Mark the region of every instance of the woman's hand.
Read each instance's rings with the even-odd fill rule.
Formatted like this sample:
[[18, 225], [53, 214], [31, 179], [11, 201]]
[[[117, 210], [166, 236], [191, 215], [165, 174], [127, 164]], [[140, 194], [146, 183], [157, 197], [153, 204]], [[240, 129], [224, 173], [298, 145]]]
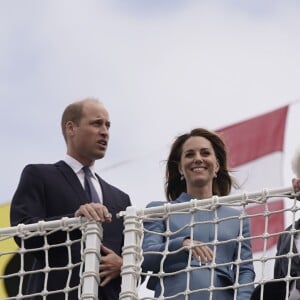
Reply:
[[207, 263], [213, 260], [213, 251], [206, 245], [203, 242], [195, 240], [191, 240], [190, 238], [186, 238], [183, 242], [183, 246], [187, 248], [187, 250], [191, 248], [192, 248], [192, 254], [194, 258], [198, 261], [204, 262]]

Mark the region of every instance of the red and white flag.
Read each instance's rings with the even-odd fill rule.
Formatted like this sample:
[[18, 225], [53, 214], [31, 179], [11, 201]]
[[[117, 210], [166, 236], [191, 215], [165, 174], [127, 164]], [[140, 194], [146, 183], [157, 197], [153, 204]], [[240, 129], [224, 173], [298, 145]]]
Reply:
[[[283, 156], [285, 132], [287, 116], [289, 107], [286, 106], [270, 112], [224, 128], [217, 130], [226, 143], [229, 155], [229, 163], [230, 169], [236, 171], [232, 174], [237, 178], [242, 190], [250, 192], [259, 191], [266, 187], [274, 188], [283, 186]], [[262, 235], [267, 230], [269, 234], [281, 232], [285, 226], [283, 213], [270, 214], [268, 221], [268, 229], [265, 228], [265, 217], [262, 215], [251, 218], [251, 232], [252, 236]], [[269, 212], [282, 210], [284, 206], [284, 199], [276, 199], [267, 203]], [[247, 207], [247, 213], [251, 215], [264, 212], [266, 205], [252, 205]], [[264, 238], [257, 238], [252, 240], [252, 247], [254, 252], [259, 252], [263, 250], [264, 242]], [[274, 235], [267, 239], [266, 248], [268, 249], [276, 245], [278, 236]]]

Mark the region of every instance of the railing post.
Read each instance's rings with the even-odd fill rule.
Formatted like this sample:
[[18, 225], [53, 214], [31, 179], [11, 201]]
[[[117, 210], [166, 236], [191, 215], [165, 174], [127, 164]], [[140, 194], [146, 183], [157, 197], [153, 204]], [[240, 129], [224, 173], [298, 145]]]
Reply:
[[138, 299], [138, 294], [137, 290], [140, 273], [140, 265], [142, 257], [140, 248], [141, 232], [141, 224], [138, 220], [135, 207], [129, 207], [126, 209], [126, 213], [124, 217], [124, 246], [122, 250], [123, 262], [121, 273], [122, 278], [121, 291], [119, 299], [122, 300], [129, 300]]
[[93, 221], [94, 222], [87, 223], [84, 227], [82, 234], [85, 241], [85, 245], [82, 260], [84, 264], [84, 270], [82, 274], [82, 288], [81, 295], [80, 299], [94, 300], [98, 300], [98, 290], [100, 282], [99, 270], [100, 262], [100, 256], [101, 258], [100, 249], [101, 242], [103, 235], [103, 229], [101, 223]]

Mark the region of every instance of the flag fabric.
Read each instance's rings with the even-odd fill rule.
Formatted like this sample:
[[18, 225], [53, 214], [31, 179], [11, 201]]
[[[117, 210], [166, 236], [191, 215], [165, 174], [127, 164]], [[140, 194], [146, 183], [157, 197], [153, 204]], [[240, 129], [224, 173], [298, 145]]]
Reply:
[[[229, 166], [237, 180], [242, 190], [251, 192], [255, 191], [259, 191], [266, 187], [273, 188], [283, 186], [283, 158], [285, 131], [288, 111], [288, 105], [275, 110], [218, 130], [217, 131], [223, 138], [228, 149], [229, 161]], [[251, 232], [252, 236], [262, 235], [266, 230], [270, 234], [282, 231], [284, 228], [284, 213], [274, 213], [269, 216], [268, 223], [268, 228], [265, 228], [265, 219], [264, 215], [251, 217]], [[268, 209], [270, 212], [284, 209], [284, 199], [278, 199], [268, 202]], [[247, 214], [251, 215], [264, 212], [266, 205], [250, 205], [246, 208]], [[252, 240], [252, 246], [253, 252], [258, 252], [263, 250], [264, 244], [263, 238], [256, 238]], [[277, 244], [278, 237], [275, 235], [267, 239], [267, 250]]]

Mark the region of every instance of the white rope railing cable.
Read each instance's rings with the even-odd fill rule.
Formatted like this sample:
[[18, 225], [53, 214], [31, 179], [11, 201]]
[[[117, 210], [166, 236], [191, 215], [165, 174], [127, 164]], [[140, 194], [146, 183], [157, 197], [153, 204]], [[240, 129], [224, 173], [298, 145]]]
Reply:
[[[15, 237], [20, 238], [21, 243], [19, 249], [4, 251], [1, 249], [0, 254], [1, 258], [7, 255], [18, 255], [20, 258], [20, 268], [17, 273], [0, 275], [0, 280], [10, 279], [18, 275], [19, 283], [17, 294], [10, 297], [4, 298], [5, 300], [20, 299], [26, 299], [38, 296], [45, 300], [48, 295], [53, 295], [59, 292], [65, 294], [64, 298], [68, 299], [69, 292], [78, 289], [80, 294], [81, 285], [70, 287], [71, 276], [73, 268], [81, 268], [82, 278], [80, 282], [83, 286], [83, 290], [85, 293], [81, 299], [98, 299], [98, 289], [100, 281], [96, 279], [99, 277], [100, 255], [100, 241], [102, 238], [102, 227], [100, 223], [95, 224], [90, 222], [84, 218], [63, 218], [59, 220], [49, 221], [42, 221], [32, 224], [22, 224], [12, 227], [0, 229], [0, 242]], [[44, 286], [42, 291], [38, 293], [27, 294], [23, 294], [23, 288], [25, 275], [44, 273]], [[63, 289], [47, 291], [47, 280], [50, 272], [57, 270], [66, 270], [67, 274], [65, 285]], [[25, 266], [24, 257], [29, 253], [38, 252], [44, 252], [45, 260], [45, 264], [43, 268], [33, 271], [25, 270]], [[68, 258], [65, 266], [58, 267], [49, 266], [49, 250], [58, 247], [66, 247]], [[84, 264], [85, 270], [82, 269], [83, 262], [72, 262], [72, 256], [71, 247], [76, 243], [80, 243], [82, 257], [85, 261]], [[49, 244], [47, 236], [59, 231], [65, 231], [65, 240], [56, 244]], [[39, 243], [40, 247], [32, 248], [31, 246], [27, 249], [25, 245], [30, 238], [40, 238]], [[82, 231], [82, 238], [71, 238], [71, 233], [74, 229], [78, 229]], [[88, 246], [84, 251], [82, 246]], [[87, 286], [87, 292], [84, 286]]]
[[186, 276], [186, 286], [187, 288], [185, 296], [185, 300], [188, 300], [188, 297], [191, 291], [190, 288], [190, 279], [192, 267], [191, 265], [192, 255], [192, 248], [195, 246], [194, 241], [195, 240], [194, 233], [194, 228], [193, 224], [195, 223], [195, 215], [194, 213], [196, 206], [193, 205], [196, 203], [191, 203], [192, 205], [190, 212], [192, 215], [192, 216], [190, 219], [190, 223], [189, 225], [191, 229], [190, 232], [190, 240], [192, 243], [189, 248], [188, 250], [189, 254], [188, 261], [188, 268]]
[[234, 262], [236, 270], [235, 272], [236, 276], [235, 281], [233, 285], [234, 293], [234, 299], [237, 299], [237, 293], [239, 286], [239, 279], [240, 269], [240, 265], [242, 262], [241, 255], [242, 247], [242, 243], [244, 240], [243, 232], [244, 224], [243, 225], [245, 216], [244, 215], [245, 211], [244, 206], [239, 217], [239, 235], [237, 238], [238, 246], [237, 257]]
[[[165, 208], [166, 206], [170, 206], [168, 209], [169, 212], [175, 212], [188, 210], [195, 205], [192, 201], [180, 203], [169, 205], [169, 203], [164, 204], [164, 206], [158, 206], [145, 208], [141, 209], [137, 209], [136, 212], [137, 216], [146, 215], [155, 215], [160, 216], [164, 214]], [[286, 187], [284, 188], [278, 188], [269, 190], [269, 195], [272, 197], [285, 195], [286, 197], [294, 195], [292, 187]], [[236, 195], [231, 195], [227, 196], [219, 197], [219, 204], [227, 204], [231, 206], [235, 203], [239, 202], [241, 198], [241, 193]], [[198, 207], [210, 207], [212, 201], [210, 197], [206, 199], [200, 199], [202, 200], [195, 199], [196, 205]], [[248, 194], [248, 200], [257, 198], [260, 199], [263, 192], [253, 192]], [[117, 214], [118, 217], [123, 217], [126, 211], [122, 211]]]
[[[281, 232], [268, 232], [268, 226], [270, 226], [270, 216], [284, 212], [289, 209], [282, 208], [275, 210], [269, 210], [267, 201], [271, 198], [290, 198], [296, 195], [291, 187], [286, 188], [264, 189], [259, 192], [253, 192], [249, 193], [245, 192], [241, 195], [231, 195], [223, 197], [215, 197], [200, 200], [194, 199], [184, 203], [174, 203], [167, 202], [163, 205], [138, 209], [135, 208], [135, 222], [142, 223], [146, 220], [152, 222], [164, 222], [166, 227], [164, 232], [153, 232], [141, 226], [143, 233], [155, 234], [164, 237], [166, 242], [162, 252], [152, 251], [148, 251], [143, 255], [164, 255], [160, 261], [160, 270], [156, 273], [148, 273], [132, 274], [136, 277], [138, 275], [155, 277], [159, 280], [161, 287], [161, 294], [158, 298], [146, 297], [136, 298], [137, 292], [137, 288], [135, 285], [134, 299], [174, 299], [180, 296], [185, 300], [194, 293], [205, 291], [209, 293], [212, 300], [214, 291], [220, 291], [232, 288], [234, 292], [234, 299], [237, 299], [238, 291], [240, 288], [245, 287], [263, 282], [264, 279], [247, 283], [239, 283], [239, 270], [242, 264], [246, 264], [250, 262], [259, 261], [265, 270], [266, 266], [265, 261], [275, 259], [275, 255], [266, 257], [267, 247], [267, 240], [271, 237], [277, 237]], [[165, 272], [164, 268], [166, 256], [178, 253], [184, 249], [184, 247], [179, 249], [170, 251], [169, 247], [170, 237], [190, 228], [190, 237], [193, 241], [195, 226], [203, 224], [211, 224], [215, 224], [214, 229], [214, 239], [204, 245], [212, 247], [214, 253], [212, 262], [207, 266], [191, 266], [192, 255], [190, 250], [187, 260], [187, 266], [184, 270], [170, 271]], [[233, 286], [220, 287], [214, 286], [213, 282], [215, 267], [235, 265], [236, 269], [236, 277]], [[187, 289], [171, 296], [167, 297], [162, 296], [165, 288], [163, 284], [166, 277], [182, 273], [186, 272], [185, 280]], [[238, 239], [234, 239], [223, 241], [218, 240], [217, 234], [222, 221], [234, 219], [239, 218], [240, 233]], [[208, 267], [211, 271], [211, 286], [206, 288], [202, 288], [190, 290], [190, 271]], [[238, 242], [237, 257], [236, 261], [232, 262], [219, 263], [215, 260], [217, 247], [223, 243]], [[255, 258], [251, 259], [242, 259], [242, 243], [249, 242], [256, 238], [262, 238], [263, 248], [263, 255], [261, 260]], [[244, 223], [247, 219], [251, 219], [257, 216], [264, 218], [264, 226], [265, 232], [256, 236], [243, 236]], [[218, 206], [228, 206], [235, 207], [242, 212], [238, 215], [221, 218], [216, 214], [216, 210]], [[170, 218], [186, 214], [191, 214], [190, 222], [179, 228], [172, 228], [173, 231], [170, 230]], [[206, 220], [201, 220], [195, 219], [194, 213], [200, 210], [215, 213], [214, 219]], [[265, 212], [255, 210], [247, 215], [246, 206], [250, 204], [262, 204], [265, 208]], [[128, 211], [118, 213], [118, 217], [124, 217], [125, 224], [126, 222]], [[141, 247], [144, 236], [142, 233], [139, 246]], [[136, 233], [141, 234], [140, 229], [135, 229]], [[128, 232], [125, 226], [125, 240]], [[128, 244], [125, 243], [124, 247], [127, 251]], [[261, 274], [265, 276], [264, 269]], [[123, 269], [127, 268], [125, 263]], [[131, 274], [128, 269], [127, 274]], [[137, 252], [136, 247], [133, 251]], [[141, 257], [140, 265], [143, 259]], [[127, 290], [128, 295], [131, 293]]]
[[[159, 296], [159, 298], [160, 300], [163, 296], [165, 290], [165, 286], [163, 283], [164, 276], [163, 278], [164, 272], [164, 264], [168, 254], [169, 254], [169, 244], [171, 231], [170, 230], [170, 222], [169, 224], [170, 218], [167, 218], [166, 220], [165, 237], [166, 241], [165, 242], [165, 246], [163, 252], [163, 257], [160, 262], [160, 270], [158, 274], [159, 274], [160, 278], [160, 282], [161, 292]], [[167, 215], [169, 215], [170, 211], [170, 207], [171, 207], [170, 203], [167, 203], [164, 207], [164, 213]]]
[[[292, 260], [295, 255], [293, 252], [293, 246], [295, 242], [294, 239], [295, 239], [295, 235], [298, 232], [295, 227], [295, 220], [296, 222], [295, 213], [296, 213], [295, 209], [296, 199], [294, 199], [294, 201], [292, 209], [292, 216], [293, 214], [292, 220], [292, 224], [290, 232], [291, 237], [290, 240], [289, 251], [287, 255], [288, 259], [288, 274], [292, 274], [291, 273]], [[291, 279], [292, 280], [294, 279], [290, 276], [286, 276], [286, 287], [288, 293], [289, 291]]]
[[[263, 296], [264, 287], [265, 283], [269, 281], [264, 279], [264, 273], [267, 269], [266, 263], [276, 258], [287, 257], [288, 259], [288, 274], [290, 274], [291, 268], [291, 259], [299, 254], [292, 253], [292, 247], [287, 255], [280, 255], [276, 257], [275, 255], [271, 255], [265, 256], [267, 249], [266, 245], [267, 243], [267, 239], [274, 236], [278, 236], [280, 234], [284, 233], [284, 231], [277, 232], [272, 234], [269, 233], [267, 229], [270, 221], [269, 217], [273, 214], [287, 212], [292, 212], [293, 216], [292, 220], [293, 228], [295, 225], [295, 220], [296, 222], [295, 213], [300, 210], [296, 205], [297, 202], [296, 197], [294, 197], [293, 204], [293, 208], [286, 208], [275, 211], [269, 211], [266, 201], [265, 205], [265, 209], [263, 214], [265, 222], [265, 228], [263, 236], [255, 236], [256, 238], [259, 237], [263, 238], [264, 244], [263, 255], [253, 260], [259, 263], [266, 267], [261, 268], [262, 273], [261, 276], [262, 279], [254, 282], [261, 285], [261, 290], [260, 292]], [[272, 281], [286, 281], [286, 293], [288, 296], [289, 290], [289, 285], [290, 281], [296, 279], [293, 277], [287, 276], [284, 278], [278, 279], [272, 279]], [[294, 228], [289, 231], [291, 235], [291, 247], [293, 244], [294, 233], [300, 232]], [[299, 195], [297, 193], [293, 194], [292, 192], [291, 196], [295, 196]], [[263, 215], [261, 213], [259, 214], [251, 215], [251, 217], [259, 215]], [[267, 195], [266, 200], [271, 196]], [[283, 195], [277, 195], [279, 197]]]
[[[231, 287], [236, 292], [238, 288], [252, 284], [263, 284], [267, 280], [264, 278], [268, 260], [275, 260], [275, 255], [267, 254], [267, 240], [272, 237], [278, 236], [284, 231], [272, 233], [268, 231], [272, 215], [278, 213], [293, 213], [293, 224], [296, 220], [296, 214], [299, 210], [297, 201], [293, 200], [294, 206], [287, 208], [281, 208], [275, 211], [269, 209], [267, 201], [271, 198], [286, 197], [290, 198], [296, 196], [291, 187], [275, 189], [264, 190], [261, 192], [247, 193], [243, 195], [232, 195], [200, 200], [194, 199], [186, 203], [175, 204], [167, 203], [161, 206], [139, 209], [129, 207], [129, 211], [134, 209], [134, 214], [127, 220], [128, 211], [119, 213], [120, 216], [124, 216], [125, 236], [124, 252], [122, 272], [122, 282], [130, 282], [130, 288], [125, 288], [126, 292], [123, 292], [123, 285], [120, 299], [132, 300], [145, 299], [155, 299], [151, 297], [139, 298], [138, 291], [141, 284], [141, 275], [149, 275], [141, 272], [141, 264], [143, 260], [141, 246], [144, 236], [143, 220], [148, 219], [166, 222], [166, 244], [163, 253], [155, 252], [155, 254], [165, 255], [161, 260], [161, 267], [167, 255], [175, 255], [184, 249], [182, 248], [175, 250], [168, 249], [171, 235], [178, 234], [187, 228], [179, 228], [171, 232], [169, 216], [192, 213], [192, 220], [187, 227], [193, 228], [198, 225], [211, 223], [215, 224], [215, 232], [220, 225], [219, 221], [228, 220], [235, 217], [218, 219], [216, 215], [211, 221], [200, 221], [195, 219], [193, 214], [198, 211], [214, 211], [219, 205], [241, 207], [240, 228], [247, 218], [253, 218], [258, 215], [264, 218], [264, 233], [256, 236], [246, 237], [241, 236], [236, 240], [219, 241], [215, 234], [215, 239], [205, 245], [215, 248], [224, 243], [236, 242], [240, 243], [257, 238], [263, 239], [263, 255], [250, 261], [259, 262], [263, 269], [261, 278], [251, 283], [239, 284], [237, 278]], [[87, 278], [90, 283], [85, 291], [84, 299], [97, 299], [98, 287], [100, 282], [99, 273], [100, 247], [96, 241], [102, 237], [95, 228], [90, 233], [97, 236], [90, 239], [85, 234], [83, 228], [88, 221], [78, 218], [65, 218], [65, 219], [46, 222], [42, 221], [35, 224], [22, 224], [13, 227], [0, 229], [0, 241], [17, 236], [21, 237], [21, 248], [17, 250], [0, 251], [0, 256], [7, 255], [19, 255], [21, 263], [19, 279], [20, 283], [17, 295], [4, 300], [21, 299], [27, 299], [33, 296], [42, 296], [45, 300], [47, 295], [52, 295], [58, 291], [47, 291], [46, 287], [42, 292], [30, 295], [23, 295], [22, 287], [24, 283], [25, 276], [32, 274], [44, 272], [46, 278], [50, 272], [64, 269], [68, 274], [65, 287], [58, 292], [64, 293], [66, 298], [73, 289], [81, 288]], [[44, 251], [46, 258], [46, 263], [44, 268], [34, 271], [25, 270], [25, 258], [28, 252]], [[47, 258], [50, 249], [63, 246], [67, 247], [68, 259], [67, 264], [62, 267], [51, 267]], [[213, 273], [216, 266], [228, 266], [234, 262], [218, 263], [214, 260], [209, 266], [191, 266], [191, 257], [190, 257], [187, 270], [179, 270], [165, 273], [163, 269], [156, 274], [150, 274], [163, 282], [163, 278], [184, 272], [209, 267]], [[178, 296], [188, 299], [188, 296], [198, 292], [210, 292], [228, 289], [228, 287], [212, 287], [195, 290], [188, 290], [169, 297], [160, 296], [160, 299], [173, 299]], [[86, 264], [78, 263], [72, 263], [71, 252], [71, 245], [81, 242], [82, 257], [90, 261]], [[81, 268], [82, 279], [79, 286], [70, 287], [70, 274], [75, 267]], [[66, 238], [64, 242], [59, 241], [55, 244], [49, 243], [46, 236], [61, 230], [66, 231]], [[266, 211], [245, 215], [245, 204], [262, 204]], [[37, 237], [44, 241], [41, 246], [34, 249], [25, 248], [29, 239]], [[74, 228], [83, 231], [82, 239], [71, 239], [71, 232]], [[298, 254], [292, 252], [292, 247], [288, 254], [281, 256], [288, 258], [288, 267], [291, 271], [291, 260]], [[274, 281], [285, 281], [288, 289], [291, 281], [300, 277], [293, 278], [289, 275], [283, 278]], [[294, 234], [299, 233], [294, 224], [290, 233], [294, 241]], [[0, 275], [0, 280], [11, 278], [17, 274]], [[247, 263], [249, 260], [237, 261], [235, 266], [239, 268], [240, 263]], [[93, 241], [94, 246], [87, 247], [87, 239]], [[236, 256], [241, 259], [241, 252]], [[157, 233], [164, 237], [165, 233]], [[88, 256], [94, 256], [89, 260]], [[40, 234], [45, 235], [39, 238]]]
[[[50, 268], [49, 263], [49, 251], [48, 253], [49, 248], [48, 241], [46, 237], [46, 231], [41, 231], [41, 230], [43, 227], [44, 222], [39, 222], [38, 224], [40, 228], [38, 231], [41, 232], [44, 239], [44, 245], [43, 249], [45, 252], [45, 267], [43, 271], [44, 271], [45, 275], [44, 286], [42, 291], [41, 294], [43, 296], [43, 300], [46, 300], [46, 298], [48, 294], [47, 286], [49, 275]], [[62, 227], [63, 225], [63, 221], [61, 225]]]
[[85, 245], [83, 253], [82, 261], [84, 261], [84, 271], [81, 277], [82, 285], [82, 291], [80, 299], [89, 300], [98, 300], [98, 290], [100, 283], [99, 269], [100, 263], [100, 251], [101, 241], [103, 237], [103, 232], [101, 224], [97, 222], [93, 221], [86, 224], [83, 229], [83, 241]]
[[241, 256], [242, 246], [242, 242], [245, 242], [246, 239], [244, 235], [243, 236], [244, 221], [247, 216], [245, 212], [246, 212], [245, 207], [249, 202], [249, 194], [245, 192], [241, 194], [241, 204], [242, 208], [239, 217], [239, 235], [237, 239], [238, 245], [237, 257], [233, 263], [234, 263], [235, 267], [235, 272], [236, 276], [235, 277], [235, 281], [233, 285], [234, 293], [234, 299], [237, 299], [238, 293], [238, 289], [240, 286], [239, 281], [240, 269], [240, 265], [242, 262]]
[[20, 251], [21, 249], [20, 254], [20, 281], [19, 285], [18, 292], [17, 296], [19, 297], [22, 296], [22, 290], [24, 278], [24, 272], [25, 274], [24, 265], [24, 254], [26, 251], [24, 248], [24, 242], [22, 239], [22, 245]]
[[[265, 188], [263, 191], [262, 199], [264, 203], [264, 225], [263, 244], [263, 251], [264, 255], [261, 259], [262, 268], [261, 266], [262, 272], [262, 278], [265, 278], [265, 274], [267, 266], [266, 265], [267, 257], [266, 259], [265, 254], [267, 250], [267, 243], [269, 236], [270, 236], [268, 231], [269, 225], [269, 217], [270, 213], [267, 201], [269, 195], [267, 190]], [[262, 291], [264, 288], [264, 286], [262, 286]]]
[[[211, 276], [209, 289], [210, 295], [210, 300], [212, 300], [214, 287], [215, 268], [217, 264], [216, 262], [216, 258], [217, 248], [216, 243], [218, 243], [218, 236], [219, 228], [218, 230], [219, 223], [217, 222], [219, 218], [218, 216], [217, 209], [218, 205], [219, 207], [219, 197], [215, 196], [213, 196], [212, 199], [212, 207], [214, 215], [214, 217], [212, 221], [215, 226], [214, 225], [213, 242], [213, 260], [211, 263]], [[209, 240], [212, 240], [212, 238], [210, 235]]]
[[88, 221], [84, 218], [80, 218], [76, 217], [72, 218], [65, 217], [63, 218], [58, 220], [48, 221], [40, 221], [36, 223], [28, 224], [19, 224], [19, 225], [0, 229], [0, 235], [3, 236], [11, 236], [18, 235], [22, 236], [23, 233], [24, 237], [32, 231], [32, 232], [36, 232], [38, 227], [39, 228], [40, 228], [42, 223], [44, 225], [42, 225], [43, 230], [48, 230], [55, 229], [59, 230], [59, 228], [63, 228], [63, 225], [68, 226], [72, 226], [73, 228], [80, 227], [82, 224], [87, 222]]
[[[123, 265], [121, 269], [122, 283], [122, 291], [119, 298], [126, 300], [131, 300], [138, 299], [138, 294], [137, 289], [139, 281], [140, 283], [139, 274], [141, 273], [141, 269], [140, 265], [142, 260], [141, 249], [137, 252], [137, 245], [140, 245], [141, 229], [141, 223], [138, 219], [136, 213], [136, 209], [133, 207], [128, 207], [126, 211], [128, 215], [124, 222], [125, 231], [124, 232], [124, 244], [122, 256], [123, 256]], [[137, 261], [141, 262], [137, 266]]]

